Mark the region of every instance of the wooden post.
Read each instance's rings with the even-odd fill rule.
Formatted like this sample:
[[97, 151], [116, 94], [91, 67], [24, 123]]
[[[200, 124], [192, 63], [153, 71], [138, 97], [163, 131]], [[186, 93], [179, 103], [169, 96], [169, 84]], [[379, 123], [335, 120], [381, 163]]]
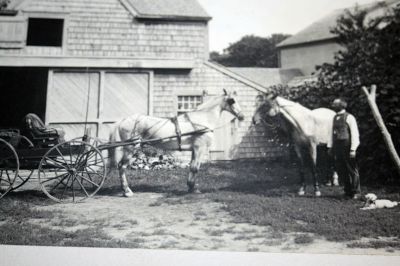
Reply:
[[368, 87], [363, 86], [362, 89], [367, 97], [368, 102], [371, 109], [374, 117], [382, 134], [390, 155], [392, 159], [396, 166], [397, 171], [400, 177], [400, 160], [399, 155], [398, 155], [394, 145], [390, 134], [387, 128], [379, 111], [378, 107], [376, 103], [376, 93], [377, 87], [376, 85], [372, 85], [370, 91], [366, 88]]

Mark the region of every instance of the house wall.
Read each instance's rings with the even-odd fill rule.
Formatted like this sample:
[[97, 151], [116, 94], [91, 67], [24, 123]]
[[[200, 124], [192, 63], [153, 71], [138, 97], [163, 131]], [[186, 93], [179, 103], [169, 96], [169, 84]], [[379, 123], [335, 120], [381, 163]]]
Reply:
[[310, 75], [315, 71], [315, 67], [324, 63], [333, 63], [334, 59], [334, 53], [340, 50], [341, 46], [333, 41], [328, 42], [309, 44], [305, 44], [297, 46], [283, 47], [280, 50], [280, 68], [298, 68], [306, 75]]
[[93, 56], [112, 57], [155, 58], [160, 59], [166, 58], [181, 59], [203, 59], [208, 57], [208, 31], [206, 22], [164, 22], [160, 23], [152, 22], [138, 22], [128, 10], [123, 6], [119, 0], [92, 0], [88, 1], [74, 0], [31, 0], [22, 6], [22, 15], [27, 22], [27, 17], [38, 17], [65, 18], [64, 47], [37, 47], [31, 46], [20, 49], [0, 49], [0, 55], [45, 55], [79, 57]]
[[[236, 91], [237, 95], [236, 98], [245, 116], [245, 120], [234, 125], [226, 125], [234, 127], [230, 130], [235, 130], [234, 138], [229, 149], [229, 153], [226, 158], [227, 159], [276, 157], [282, 155], [282, 147], [274, 143], [269, 140], [268, 132], [265, 132], [264, 128], [256, 127], [252, 126], [252, 117], [256, 109], [256, 97], [260, 92], [256, 89], [236, 79], [231, 76], [221, 72], [207, 64], [203, 64], [199, 67], [194, 69], [190, 72], [178, 71], [156, 71], [154, 74], [153, 100], [154, 115], [161, 117], [169, 117], [176, 115], [177, 109], [177, 94], [192, 93], [195, 89], [199, 92], [207, 91], [208, 95], [221, 95], [224, 87], [231, 92]], [[214, 139], [215, 143], [223, 140]]]

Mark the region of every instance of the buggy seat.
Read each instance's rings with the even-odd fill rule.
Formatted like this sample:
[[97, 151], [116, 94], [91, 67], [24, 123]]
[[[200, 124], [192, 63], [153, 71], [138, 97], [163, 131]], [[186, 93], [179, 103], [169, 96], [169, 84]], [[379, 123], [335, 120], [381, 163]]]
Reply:
[[23, 122], [23, 126], [22, 130], [27, 137], [33, 141], [35, 145], [42, 146], [51, 146], [58, 143], [64, 141], [64, 136], [65, 134], [63, 130], [59, 129], [51, 128], [47, 127], [39, 117], [36, 114], [30, 113], [24, 117]]

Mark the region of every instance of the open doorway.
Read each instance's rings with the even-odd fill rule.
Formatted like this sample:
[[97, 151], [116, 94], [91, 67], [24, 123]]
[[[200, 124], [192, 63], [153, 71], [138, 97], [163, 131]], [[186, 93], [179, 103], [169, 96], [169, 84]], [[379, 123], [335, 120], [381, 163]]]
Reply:
[[23, 117], [29, 113], [35, 113], [44, 120], [46, 104], [46, 99], [48, 76], [48, 68], [24, 68], [0, 67], [0, 126], [1, 128], [12, 127], [20, 127]]

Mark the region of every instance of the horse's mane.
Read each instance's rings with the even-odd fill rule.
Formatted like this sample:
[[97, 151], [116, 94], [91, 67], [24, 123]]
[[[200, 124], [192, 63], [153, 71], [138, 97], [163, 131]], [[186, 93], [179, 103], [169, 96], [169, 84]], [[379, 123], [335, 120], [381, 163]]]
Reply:
[[220, 103], [221, 97], [223, 96], [217, 96], [213, 97], [208, 100], [197, 106], [196, 111], [199, 111], [207, 109], [211, 107], [213, 107]]
[[278, 103], [280, 107], [290, 106], [291, 107], [295, 106], [295, 107], [299, 108], [300, 111], [305, 112], [311, 114], [311, 109], [305, 107], [299, 103], [280, 97], [277, 97], [277, 103]]

